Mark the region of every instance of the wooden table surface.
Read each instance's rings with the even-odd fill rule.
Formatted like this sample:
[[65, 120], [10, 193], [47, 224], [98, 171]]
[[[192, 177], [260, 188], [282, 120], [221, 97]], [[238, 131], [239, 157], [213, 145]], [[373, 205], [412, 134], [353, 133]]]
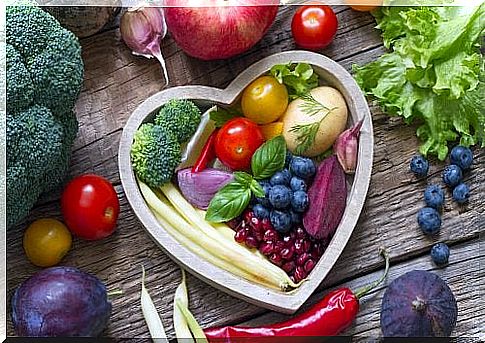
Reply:
[[[431, 158], [430, 177], [426, 180], [416, 180], [409, 171], [409, 161], [419, 148], [414, 126], [407, 126], [398, 118], [390, 118], [371, 105], [375, 135], [375, 153], [371, 184], [363, 212], [351, 238], [342, 255], [317, 292], [308, 300], [303, 309], [314, 303], [330, 289], [344, 285], [356, 288], [377, 277], [382, 272], [383, 262], [378, 255], [378, 247], [385, 246], [391, 255], [391, 268], [387, 283], [410, 269], [423, 269], [435, 272], [448, 282], [458, 301], [458, 321], [453, 336], [477, 336], [485, 332], [485, 287], [483, 266], [485, 255], [483, 236], [485, 225], [485, 150], [474, 149], [475, 163], [465, 178], [471, 189], [469, 205], [459, 206], [453, 202], [448, 190], [442, 217], [443, 224], [438, 237], [426, 237], [417, 226], [416, 213], [423, 205], [423, 192], [427, 183], [438, 182], [445, 164]], [[140, 309], [140, 288], [141, 266], [145, 266], [147, 273], [146, 285], [152, 296], [170, 336], [174, 334], [172, 324], [172, 304], [174, 292], [180, 280], [180, 269], [151, 240], [127, 203], [118, 175], [117, 152], [122, 129], [132, 111], [145, 99], [163, 88], [161, 69], [155, 61], [133, 56], [121, 41], [118, 28], [112, 27], [103, 32], [81, 40], [85, 65], [84, 87], [76, 106], [80, 129], [74, 146], [69, 178], [85, 173], [95, 173], [106, 177], [115, 185], [121, 204], [121, 211], [115, 235], [101, 241], [89, 242], [75, 239], [72, 249], [61, 264], [75, 266], [104, 280], [110, 290], [122, 290], [124, 294], [113, 299], [113, 310], [110, 324], [104, 335], [112, 337], [135, 338], [150, 337]], [[224, 87], [239, 73], [256, 61], [273, 53], [295, 49], [290, 30], [291, 17], [296, 7], [282, 7], [272, 27], [259, 44], [241, 56], [224, 61], [202, 62], [186, 56], [169, 36], [164, 40], [162, 49], [167, 61], [172, 86], [193, 84]], [[211, 287], [189, 274], [188, 283], [191, 310], [203, 327], [240, 323], [251, 324], [274, 322], [288, 317], [243, 302]], [[373, 60], [385, 52], [372, 15], [352, 11], [344, 6], [335, 6], [340, 28], [334, 42], [321, 52], [350, 70], [353, 63], [362, 64]], [[28, 218], [7, 233], [7, 256], [8, 302], [16, 286], [38, 270], [25, 257], [22, 247], [22, 234], [27, 224], [39, 217], [60, 217], [59, 191], [42, 197]], [[379, 325], [380, 304], [386, 283], [362, 301], [361, 310], [353, 326], [344, 333], [362, 341], [382, 336]], [[433, 264], [429, 256], [430, 246], [439, 241], [447, 242], [451, 249], [450, 264], [441, 270]], [[14, 334], [9, 317], [9, 333]]]

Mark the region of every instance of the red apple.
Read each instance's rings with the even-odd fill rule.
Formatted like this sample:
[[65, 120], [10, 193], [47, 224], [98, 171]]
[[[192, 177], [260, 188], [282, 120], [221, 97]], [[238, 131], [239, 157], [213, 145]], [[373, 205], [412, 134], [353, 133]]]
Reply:
[[278, 8], [279, 0], [165, 0], [165, 17], [168, 29], [175, 41], [188, 55], [205, 60], [212, 60], [228, 58], [239, 54], [251, 48], [261, 39], [274, 21]]

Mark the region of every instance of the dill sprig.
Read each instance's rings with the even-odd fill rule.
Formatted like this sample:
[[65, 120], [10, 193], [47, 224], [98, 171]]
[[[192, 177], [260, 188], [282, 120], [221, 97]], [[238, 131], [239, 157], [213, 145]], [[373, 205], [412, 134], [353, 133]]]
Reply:
[[297, 135], [296, 139], [297, 145], [295, 152], [298, 154], [302, 154], [310, 148], [314, 143], [321, 124], [328, 114], [338, 107], [329, 108], [316, 100], [309, 92], [300, 97], [304, 102], [299, 106], [303, 112], [309, 116], [314, 116], [324, 111], [325, 113], [322, 118], [312, 123], [296, 125], [290, 128], [289, 132], [295, 133]]
[[303, 100], [303, 103], [298, 106], [301, 108], [302, 112], [310, 116], [314, 116], [324, 111], [327, 112], [324, 117], [327, 115], [336, 108], [332, 108], [330, 109], [315, 99], [310, 93], [306, 93], [299, 98]]

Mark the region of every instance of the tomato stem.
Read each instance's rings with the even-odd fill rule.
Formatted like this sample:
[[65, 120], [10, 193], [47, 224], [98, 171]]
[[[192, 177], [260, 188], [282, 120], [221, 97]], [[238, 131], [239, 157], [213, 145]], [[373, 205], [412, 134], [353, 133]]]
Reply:
[[357, 299], [359, 299], [367, 294], [373, 289], [383, 282], [386, 277], [387, 277], [390, 265], [389, 256], [387, 252], [384, 248], [380, 248], [380, 255], [382, 255], [385, 259], [385, 270], [383, 275], [377, 280], [370, 284], [359, 289], [354, 293]]

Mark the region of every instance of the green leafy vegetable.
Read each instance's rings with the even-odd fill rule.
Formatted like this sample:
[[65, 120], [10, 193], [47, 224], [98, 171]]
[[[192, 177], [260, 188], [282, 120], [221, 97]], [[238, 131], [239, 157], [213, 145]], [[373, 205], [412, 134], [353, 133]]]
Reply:
[[364, 92], [376, 98], [384, 111], [392, 115], [401, 115], [406, 123], [418, 123], [417, 136], [423, 141], [419, 151], [424, 155], [431, 154], [437, 155], [440, 160], [444, 160], [448, 152], [448, 143], [460, 139], [460, 144], [467, 146], [481, 143], [484, 147], [485, 117], [483, 110], [485, 89], [483, 83], [485, 77], [483, 60], [480, 50], [480, 39], [485, 28], [485, 3], [478, 7], [384, 7], [374, 13], [386, 47], [392, 50], [373, 62], [362, 67], [354, 66], [355, 77]]
[[217, 192], [209, 204], [206, 214], [205, 219], [211, 222], [226, 222], [240, 215], [249, 204], [252, 193], [257, 197], [265, 197], [265, 192], [257, 180], [267, 178], [274, 174], [277, 171], [283, 169], [286, 156], [286, 142], [282, 136], [277, 136], [263, 144], [254, 154], [252, 158], [252, 169], [253, 175], [243, 172], [234, 172], [234, 181], [227, 184]]
[[217, 107], [215, 110], [211, 111], [209, 115], [211, 120], [215, 121], [215, 126], [218, 128], [223, 126], [229, 120], [234, 118], [243, 116], [242, 111], [236, 108], [227, 108]]
[[278, 82], [287, 86], [290, 99], [295, 99], [307, 93], [312, 89], [318, 86], [318, 75], [308, 63], [290, 63], [286, 64], [281, 64], [273, 66], [270, 71], [270, 74], [278, 80]]
[[276, 171], [281, 170], [284, 166], [286, 151], [286, 143], [283, 136], [277, 136], [266, 142], [256, 150], [252, 157], [251, 165], [254, 178], [259, 179], [263, 179], [271, 177]]

